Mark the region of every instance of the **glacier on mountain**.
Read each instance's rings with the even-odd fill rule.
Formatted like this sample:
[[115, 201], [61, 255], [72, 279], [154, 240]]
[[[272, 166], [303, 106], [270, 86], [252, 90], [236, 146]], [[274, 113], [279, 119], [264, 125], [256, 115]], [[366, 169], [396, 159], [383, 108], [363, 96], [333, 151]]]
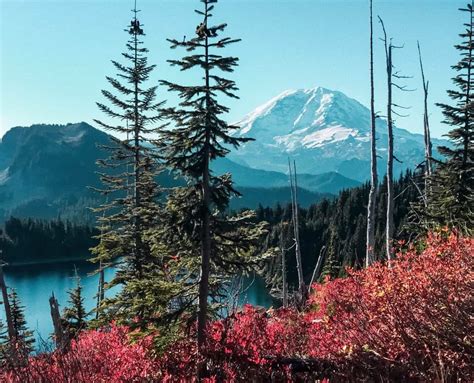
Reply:
[[[286, 171], [289, 156], [295, 159], [301, 172], [312, 174], [319, 174], [331, 171], [339, 172], [347, 177], [363, 181], [369, 178], [370, 150], [370, 112], [365, 106], [341, 92], [319, 87], [308, 89], [286, 90], [256, 109], [234, 124], [240, 128], [234, 132], [234, 136], [255, 138], [230, 154], [232, 160], [254, 168], [278, 171]], [[415, 168], [423, 159], [423, 136], [398, 128], [394, 128], [395, 142], [395, 154], [401, 162], [396, 164], [395, 172], [400, 172], [408, 168]], [[384, 157], [387, 146], [386, 121], [378, 118], [376, 127], [378, 153], [381, 157], [379, 163], [379, 172], [383, 174], [386, 162]], [[434, 140], [434, 147], [442, 140]]]

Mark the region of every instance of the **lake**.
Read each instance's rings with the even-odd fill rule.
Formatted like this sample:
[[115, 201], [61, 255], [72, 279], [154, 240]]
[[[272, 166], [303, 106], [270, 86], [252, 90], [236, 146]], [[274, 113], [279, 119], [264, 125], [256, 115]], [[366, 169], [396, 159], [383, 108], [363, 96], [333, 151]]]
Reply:
[[[75, 267], [81, 280], [86, 309], [91, 310], [95, 308], [98, 279], [98, 275], [91, 275], [97, 266], [86, 261], [63, 263], [29, 265], [5, 267], [4, 271], [7, 286], [16, 290], [23, 306], [25, 307], [25, 315], [29, 329], [34, 331], [37, 342], [36, 347], [41, 349], [41, 344], [47, 341], [53, 331], [53, 327], [50, 313], [49, 298], [53, 292], [58, 301], [61, 310], [67, 305], [68, 299], [67, 291], [75, 286]], [[268, 307], [272, 306], [272, 300], [267, 292], [263, 281], [257, 278], [243, 280], [243, 291], [240, 295], [239, 300], [240, 305], [247, 303], [260, 306]], [[114, 269], [110, 268], [105, 271], [105, 280], [110, 282], [114, 273]], [[0, 305], [0, 318], [5, 322], [4, 307]], [[108, 291], [107, 294], [113, 294], [113, 291]]]

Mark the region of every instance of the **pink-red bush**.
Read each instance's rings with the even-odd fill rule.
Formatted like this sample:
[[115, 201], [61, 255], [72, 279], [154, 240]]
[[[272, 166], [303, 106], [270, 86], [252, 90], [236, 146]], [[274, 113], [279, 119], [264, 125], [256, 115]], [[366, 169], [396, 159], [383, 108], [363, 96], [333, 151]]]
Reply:
[[419, 255], [413, 248], [397, 255], [397, 260], [388, 265], [376, 264], [366, 270], [349, 272], [349, 278], [335, 280], [317, 287], [312, 299], [313, 310], [307, 314], [315, 324], [310, 333], [309, 356], [339, 361], [350, 360], [350, 365], [361, 367], [375, 375], [384, 372], [393, 374], [402, 373], [408, 377], [429, 381], [437, 380], [442, 381], [473, 381], [474, 329], [472, 320], [474, 312], [474, 240], [452, 234], [446, 237], [442, 235], [429, 235], [425, 250]]
[[[362, 271], [349, 271], [349, 277], [315, 285], [306, 311], [300, 312], [290, 309], [266, 310], [247, 306], [223, 320], [210, 323], [206, 360], [210, 376], [208, 381], [314, 381], [329, 378], [331, 382], [344, 381], [413, 381], [474, 382], [474, 330], [472, 320], [474, 313], [474, 239], [445, 235], [430, 235], [422, 252], [413, 249], [397, 254], [397, 259], [389, 265], [376, 264]], [[196, 345], [192, 338], [184, 338], [174, 344], [163, 354], [156, 358], [151, 357], [152, 339], [148, 337], [133, 344], [128, 340], [126, 328], [112, 325], [109, 330], [84, 332], [65, 355], [56, 353], [31, 358], [28, 367], [0, 373], [0, 381], [15, 382], [173, 382], [192, 381], [197, 363]]]
[[157, 368], [154, 360], [148, 356], [152, 343], [151, 338], [144, 338], [134, 344], [130, 343], [127, 328], [112, 324], [109, 328], [100, 330], [92, 330], [83, 332], [78, 339], [72, 341], [68, 352], [63, 353], [55, 352], [49, 354], [45, 353], [31, 358], [26, 366], [7, 370], [0, 373], [0, 381], [4, 382], [33, 383], [97, 382], [139, 382], [152, 381], [156, 376]]

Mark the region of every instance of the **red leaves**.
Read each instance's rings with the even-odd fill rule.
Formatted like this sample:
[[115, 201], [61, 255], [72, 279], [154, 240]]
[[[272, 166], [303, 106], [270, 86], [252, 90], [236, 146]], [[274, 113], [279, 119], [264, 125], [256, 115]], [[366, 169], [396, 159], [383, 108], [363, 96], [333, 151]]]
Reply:
[[[473, 325], [469, 318], [474, 312], [473, 294], [474, 290], [474, 240], [465, 238], [460, 238], [453, 234], [449, 236], [430, 235], [424, 251], [418, 255], [414, 249], [397, 255], [397, 260], [392, 262], [390, 268], [378, 263], [363, 271], [351, 272], [349, 278], [334, 281], [319, 287], [311, 302], [317, 309], [311, 314], [316, 318], [327, 318], [328, 322], [317, 331], [311, 331], [311, 355], [326, 358], [341, 358], [349, 355], [353, 364], [370, 368], [402, 369], [412, 376], [420, 378], [427, 377], [435, 379], [442, 375], [458, 374], [467, 378], [472, 374], [470, 367], [473, 361]], [[324, 343], [329, 338], [335, 341], [331, 343]]]
[[[399, 255], [389, 266], [378, 263], [363, 271], [349, 271], [349, 278], [327, 281], [321, 285], [315, 285], [308, 312], [301, 313], [288, 309], [266, 311], [248, 306], [224, 320], [213, 323], [209, 330], [208, 366], [211, 372], [225, 380], [231, 380], [235, 376], [268, 378], [275, 375], [275, 362], [286, 360], [294, 361], [285, 365], [276, 363], [280, 372], [289, 380], [295, 378], [295, 363], [300, 361], [335, 367], [325, 372], [326, 376], [336, 379], [360, 379], [385, 377], [392, 380], [423, 379], [433, 380], [443, 376], [457, 376], [466, 380], [471, 377], [473, 330], [469, 317], [473, 315], [474, 262], [473, 255], [474, 241], [454, 235], [430, 235], [421, 254], [413, 248]], [[297, 377], [314, 377], [310, 371]]]
[[0, 372], [0, 381], [11, 382], [37, 382], [60, 383], [68, 381], [81, 382], [141, 382], [152, 379], [156, 375], [157, 367], [155, 362], [148, 356], [152, 344], [150, 338], [144, 338], [132, 345], [128, 339], [128, 332], [127, 328], [112, 324], [109, 328], [98, 331], [92, 330], [81, 333], [77, 340], [73, 340], [69, 351], [65, 353], [57, 352], [31, 357], [27, 366], [8, 371]]
[[[474, 311], [474, 240], [444, 233], [440, 235], [430, 235], [421, 254], [413, 248], [397, 255], [397, 259], [391, 262], [390, 267], [377, 263], [362, 271], [349, 271], [349, 278], [330, 280], [315, 286], [307, 311], [302, 313], [289, 309], [268, 310], [247, 306], [223, 320], [210, 323], [207, 354], [208, 382], [281, 379], [285, 381], [322, 379], [360, 381], [372, 380], [407, 381], [411, 379], [428, 381], [443, 380], [473, 381], [474, 330], [472, 322]], [[72, 381], [83, 382], [132, 382], [155, 381], [169, 382], [192, 381], [197, 363], [196, 345], [193, 338], [179, 340], [157, 358], [151, 358], [152, 338], [145, 338], [133, 344], [129, 342], [128, 329], [113, 325], [107, 330], [84, 332], [66, 354], [53, 353], [31, 358], [28, 366], [18, 371], [0, 372], [0, 381], [15, 382], [43, 381], [54, 382]]]

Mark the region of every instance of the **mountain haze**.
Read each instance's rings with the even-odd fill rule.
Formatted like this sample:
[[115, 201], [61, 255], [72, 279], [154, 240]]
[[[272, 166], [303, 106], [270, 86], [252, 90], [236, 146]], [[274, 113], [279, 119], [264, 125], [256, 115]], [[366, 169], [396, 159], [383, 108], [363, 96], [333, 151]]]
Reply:
[[[29, 127], [15, 127], [8, 131], [0, 142], [0, 221], [11, 215], [26, 217], [53, 218], [59, 215], [70, 219], [91, 222], [93, 215], [88, 208], [96, 205], [101, 198], [98, 194], [88, 189], [89, 186], [99, 186], [97, 160], [105, 157], [105, 152], [99, 147], [111, 144], [110, 136], [86, 123], [83, 122], [65, 125], [50, 125], [40, 124]], [[289, 202], [290, 194], [287, 175], [281, 173], [250, 169], [226, 159], [213, 162], [213, 170], [219, 174], [230, 172], [234, 174], [237, 188], [244, 196], [232, 199], [230, 208], [257, 207], [259, 203], [271, 206], [275, 204]], [[301, 185], [309, 190], [300, 190], [301, 204], [305, 206], [353, 185], [354, 181], [330, 174], [321, 176], [301, 175]], [[185, 181], [167, 172], [161, 172], [158, 181], [164, 187], [181, 186]]]
[[[240, 187], [280, 188], [289, 186], [289, 176], [280, 172], [250, 168], [232, 161], [226, 158], [220, 158], [213, 162], [211, 166], [213, 171], [220, 175], [226, 172], [231, 172], [233, 181]], [[336, 194], [343, 189], [359, 186], [360, 182], [354, 180], [343, 176], [336, 172], [330, 172], [316, 175], [310, 174], [298, 174], [298, 186], [309, 191]]]
[[97, 169], [95, 162], [99, 154], [98, 144], [107, 144], [109, 140], [106, 134], [85, 123], [63, 125], [34, 125], [30, 127], [15, 127], [7, 132], [0, 143], [0, 213], [17, 209], [36, 212], [41, 216], [56, 215], [60, 205], [69, 205], [76, 202], [80, 199], [93, 197], [85, 186], [93, 186], [98, 184], [98, 177], [95, 173]]
[[[370, 112], [366, 107], [340, 92], [318, 87], [310, 89], [285, 91], [246, 116], [236, 124], [239, 128], [234, 134], [241, 137], [250, 137], [256, 139], [229, 153], [228, 157], [216, 160], [210, 166], [216, 174], [231, 172], [237, 188], [244, 196], [232, 199], [230, 208], [255, 207], [259, 204], [270, 205], [289, 202], [288, 158], [297, 162], [299, 192], [301, 205], [305, 206], [349, 188], [357, 186], [368, 179], [370, 160]], [[92, 214], [85, 208], [96, 205], [100, 197], [86, 187], [99, 185], [96, 161], [106, 156], [99, 146], [110, 145], [110, 136], [86, 123], [82, 122], [68, 125], [34, 125], [30, 127], [16, 127], [7, 132], [0, 142], [0, 219], [12, 214], [24, 216], [54, 217], [59, 214], [76, 216], [79, 211], [80, 220], [92, 220]], [[395, 162], [394, 176], [408, 168], [414, 168], [423, 161], [424, 149], [423, 136], [395, 127], [395, 155], [400, 162]], [[377, 119], [378, 172], [385, 174], [387, 142], [386, 121]], [[159, 177], [159, 183], [167, 188], [182, 184], [184, 180], [164, 171]], [[433, 140], [433, 147], [448, 143], [443, 140]]]

